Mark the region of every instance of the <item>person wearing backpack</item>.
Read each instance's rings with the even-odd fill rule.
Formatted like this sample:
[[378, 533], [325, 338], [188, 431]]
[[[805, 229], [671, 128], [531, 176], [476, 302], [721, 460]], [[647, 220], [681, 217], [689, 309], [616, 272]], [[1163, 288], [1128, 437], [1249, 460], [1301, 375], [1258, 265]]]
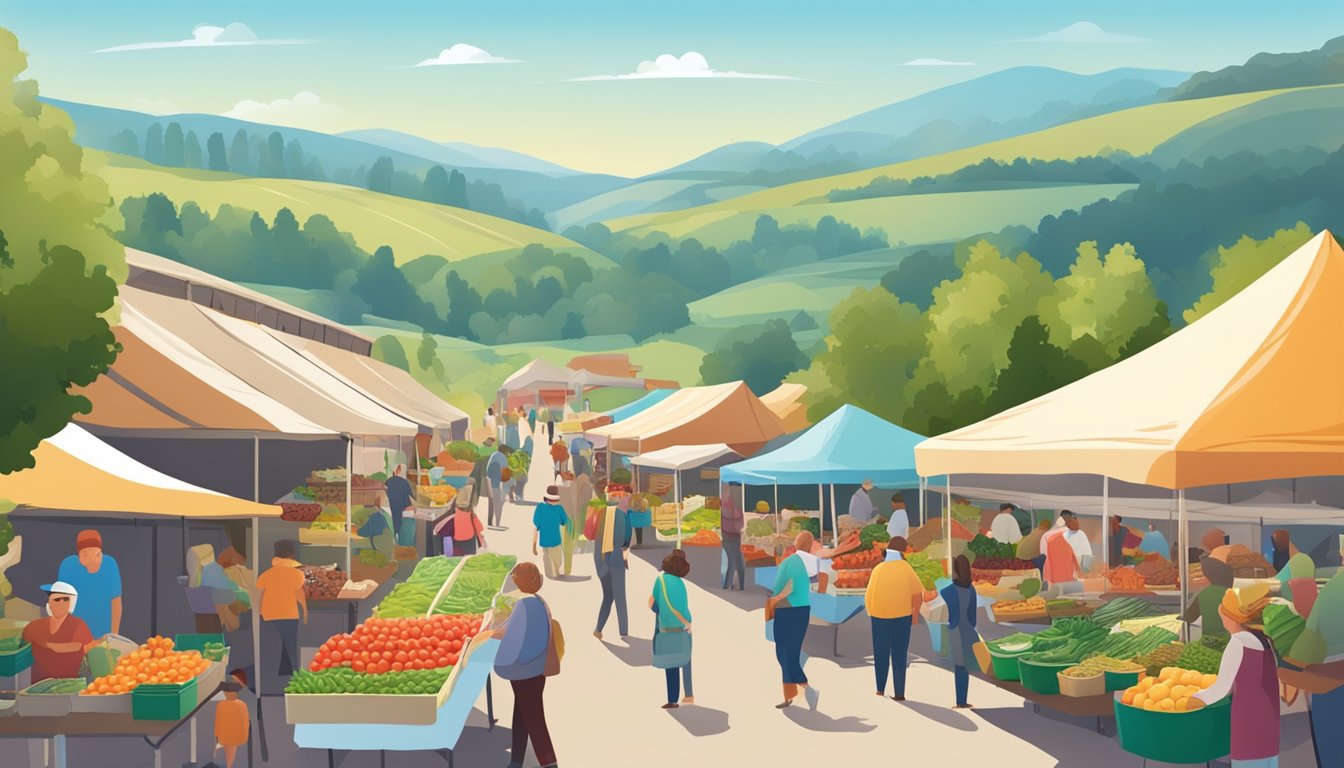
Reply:
[[518, 563], [512, 573], [513, 582], [525, 596], [516, 603], [504, 629], [478, 635], [478, 637], [503, 636], [495, 659], [494, 670], [499, 677], [510, 681], [514, 696], [512, 739], [509, 768], [522, 768], [529, 739], [541, 768], [555, 768], [557, 761], [545, 717], [543, 694], [546, 678], [558, 675], [564, 651], [563, 634], [545, 602], [537, 594], [543, 583], [542, 574], [533, 563]]

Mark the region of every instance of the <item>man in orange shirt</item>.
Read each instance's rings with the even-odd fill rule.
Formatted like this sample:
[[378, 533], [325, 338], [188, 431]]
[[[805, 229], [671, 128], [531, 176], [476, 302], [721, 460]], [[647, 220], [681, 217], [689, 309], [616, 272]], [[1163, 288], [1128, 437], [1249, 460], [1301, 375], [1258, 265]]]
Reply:
[[298, 651], [298, 627], [300, 619], [306, 624], [307, 610], [304, 586], [305, 578], [295, 558], [295, 546], [293, 540], [282, 540], [275, 543], [272, 566], [258, 577], [255, 585], [260, 592], [260, 616], [263, 626], [278, 634], [286, 659], [279, 667], [281, 675], [285, 675], [287, 667], [290, 674], [300, 666]]
[[233, 768], [234, 762], [238, 748], [247, 743], [250, 727], [250, 714], [246, 703], [239, 699], [238, 694], [242, 687], [240, 683], [234, 680], [223, 682], [224, 700], [216, 703], [215, 710], [214, 734], [218, 746], [224, 753], [227, 768]]

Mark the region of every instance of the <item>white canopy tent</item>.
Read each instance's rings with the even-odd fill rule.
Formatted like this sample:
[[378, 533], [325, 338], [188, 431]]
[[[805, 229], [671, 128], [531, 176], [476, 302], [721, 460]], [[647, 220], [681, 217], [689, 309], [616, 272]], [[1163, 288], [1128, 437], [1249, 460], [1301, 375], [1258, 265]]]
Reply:
[[674, 446], [636, 456], [631, 459], [632, 466], [671, 471], [674, 479], [674, 498], [677, 505], [677, 542], [679, 547], [681, 540], [681, 521], [682, 515], [681, 474], [682, 470], [720, 464], [741, 459], [741, 455], [724, 443], [713, 444]]

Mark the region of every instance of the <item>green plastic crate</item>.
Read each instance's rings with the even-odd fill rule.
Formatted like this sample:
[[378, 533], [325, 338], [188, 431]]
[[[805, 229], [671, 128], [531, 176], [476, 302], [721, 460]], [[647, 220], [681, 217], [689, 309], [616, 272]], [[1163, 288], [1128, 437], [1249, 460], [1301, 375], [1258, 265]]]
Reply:
[[30, 644], [25, 644], [15, 652], [0, 654], [0, 677], [12, 677], [30, 668], [33, 663], [32, 649]]
[[1059, 695], [1059, 688], [1058, 673], [1075, 665], [1073, 662], [1061, 663], [1036, 663], [1029, 659], [1021, 659], [1018, 664], [1021, 683], [1027, 689], [1040, 694], [1049, 695]]
[[1016, 681], [1020, 680], [1019, 660], [1024, 653], [1003, 655], [990, 650], [993, 675], [996, 679], [1007, 681]]
[[1229, 754], [1231, 725], [1230, 697], [1203, 708], [1184, 713], [1149, 711], [1122, 704], [1118, 693], [1114, 702], [1118, 739], [1122, 748], [1129, 753], [1151, 760], [1179, 764], [1204, 764]]
[[1105, 681], [1106, 691], [1121, 691], [1138, 684], [1141, 674], [1139, 671], [1127, 672], [1105, 671]]
[[187, 633], [174, 635], [174, 651], [202, 651], [207, 643], [220, 643], [228, 646], [224, 634], [194, 634]]
[[182, 720], [198, 703], [196, 678], [182, 684], [141, 684], [131, 691], [132, 716], [134, 720]]

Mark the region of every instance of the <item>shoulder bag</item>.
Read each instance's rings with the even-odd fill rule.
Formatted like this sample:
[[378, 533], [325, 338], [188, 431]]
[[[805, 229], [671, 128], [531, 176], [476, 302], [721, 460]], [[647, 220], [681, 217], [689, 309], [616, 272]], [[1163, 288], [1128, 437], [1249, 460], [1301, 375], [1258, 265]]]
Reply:
[[660, 576], [658, 580], [664, 600], [670, 611], [682, 624], [682, 628], [665, 629], [660, 627], [653, 639], [652, 666], [661, 669], [672, 669], [684, 667], [690, 664], [692, 642], [690, 634], [686, 630], [687, 623], [682, 615], [673, 607], [668, 594], [664, 576]]
[[539, 597], [537, 597], [545, 609], [549, 623], [549, 635], [546, 652], [546, 659], [544, 669], [544, 677], [550, 677], [557, 676], [560, 672], [560, 666], [565, 650], [564, 636], [560, 625], [553, 617], [547, 603]]

